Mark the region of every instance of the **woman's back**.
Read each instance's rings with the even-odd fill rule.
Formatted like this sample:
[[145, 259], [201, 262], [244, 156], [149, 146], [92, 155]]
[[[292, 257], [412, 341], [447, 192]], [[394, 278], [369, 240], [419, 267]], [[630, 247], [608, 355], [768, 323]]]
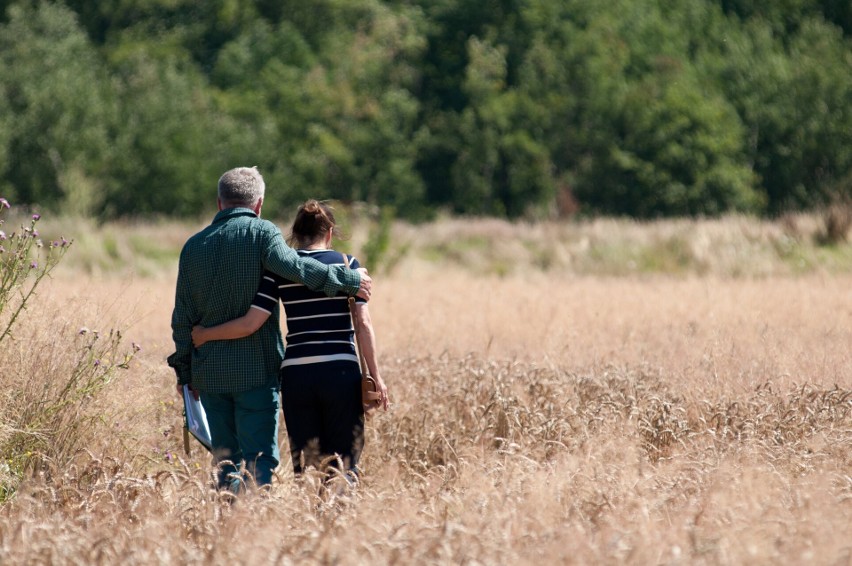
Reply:
[[[271, 312], [279, 299], [285, 308], [287, 324], [286, 349], [282, 367], [338, 361], [351, 361], [354, 365], [358, 363], [354, 345], [354, 330], [351, 319], [347, 295], [329, 297], [320, 292], [312, 291], [303, 285], [266, 272], [252, 307]], [[343, 264], [343, 254], [332, 250], [321, 249], [317, 250], [298, 250], [299, 255], [310, 257], [328, 265]], [[360, 266], [353, 257], [350, 267], [355, 270]]]

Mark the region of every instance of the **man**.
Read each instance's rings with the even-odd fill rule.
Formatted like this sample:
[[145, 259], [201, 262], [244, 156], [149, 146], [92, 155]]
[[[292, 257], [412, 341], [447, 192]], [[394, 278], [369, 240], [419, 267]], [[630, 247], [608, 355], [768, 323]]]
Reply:
[[212, 224], [186, 241], [180, 256], [172, 328], [176, 352], [167, 359], [177, 375], [178, 393], [188, 383], [200, 398], [210, 426], [214, 456], [220, 464], [218, 486], [237, 492], [241, 489], [240, 462], [245, 460], [247, 469], [258, 485], [268, 485], [279, 460], [277, 437], [279, 405], [278, 372], [284, 351], [280, 332], [278, 307], [258, 332], [242, 339], [209, 342], [197, 349], [192, 347], [191, 332], [193, 325], [213, 326], [244, 315], [251, 304], [265, 269], [332, 296], [339, 291], [369, 299], [372, 281], [365, 270], [349, 271], [343, 266], [330, 266], [302, 257], [286, 245], [278, 227], [260, 217], [265, 189], [264, 180], [256, 168], [241, 167], [225, 172], [218, 182], [218, 212]]

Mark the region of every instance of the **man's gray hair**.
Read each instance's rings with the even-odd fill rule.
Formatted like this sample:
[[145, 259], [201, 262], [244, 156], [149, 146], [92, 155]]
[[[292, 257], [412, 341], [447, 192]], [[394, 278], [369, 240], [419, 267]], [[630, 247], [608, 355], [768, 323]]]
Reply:
[[224, 208], [243, 207], [253, 207], [265, 194], [265, 184], [263, 178], [256, 167], [238, 167], [225, 172], [218, 181], [218, 196]]

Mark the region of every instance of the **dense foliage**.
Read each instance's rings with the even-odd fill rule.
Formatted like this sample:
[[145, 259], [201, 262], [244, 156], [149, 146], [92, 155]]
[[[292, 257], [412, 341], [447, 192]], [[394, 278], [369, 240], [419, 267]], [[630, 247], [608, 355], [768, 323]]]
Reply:
[[267, 210], [277, 211], [309, 196], [371, 203], [416, 220], [443, 208], [458, 213], [521, 217], [580, 211], [641, 217], [718, 214], [732, 210], [768, 214], [817, 206], [852, 187], [852, 6], [847, 0], [789, 0], [779, 4], [744, 0], [611, 0], [318, 0], [314, 2], [255, 0], [133, 0], [0, 1], [0, 195], [16, 201], [98, 217], [162, 214], [182, 216], [210, 213], [218, 174], [235, 165], [258, 165], [268, 182]]

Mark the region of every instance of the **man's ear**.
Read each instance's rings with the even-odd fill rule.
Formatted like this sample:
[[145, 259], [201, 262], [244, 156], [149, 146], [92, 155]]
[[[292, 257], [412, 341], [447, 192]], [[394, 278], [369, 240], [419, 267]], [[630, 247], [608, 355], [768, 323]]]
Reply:
[[219, 211], [221, 211], [223, 210], [222, 203], [221, 199], [217, 197], [217, 206]]
[[259, 198], [253, 210], [254, 210], [257, 215], [260, 216], [263, 202], [263, 197]]

